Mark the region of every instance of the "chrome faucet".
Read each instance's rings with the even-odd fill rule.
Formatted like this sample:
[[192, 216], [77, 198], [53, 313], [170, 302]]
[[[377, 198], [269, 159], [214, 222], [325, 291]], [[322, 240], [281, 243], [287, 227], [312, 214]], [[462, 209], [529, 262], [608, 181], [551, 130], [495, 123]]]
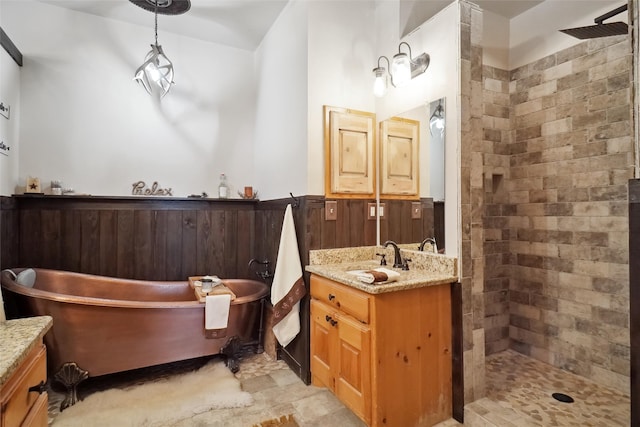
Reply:
[[397, 245], [394, 241], [389, 240], [385, 242], [383, 246], [386, 248], [390, 245], [392, 245], [394, 249], [394, 262], [393, 267], [396, 268], [400, 268], [403, 266], [403, 262], [399, 247]]
[[432, 252], [437, 253], [436, 245], [436, 241], [435, 238], [425, 238], [421, 243], [418, 248], [419, 251], [424, 251], [424, 247], [426, 243], [430, 243], [432, 247]]

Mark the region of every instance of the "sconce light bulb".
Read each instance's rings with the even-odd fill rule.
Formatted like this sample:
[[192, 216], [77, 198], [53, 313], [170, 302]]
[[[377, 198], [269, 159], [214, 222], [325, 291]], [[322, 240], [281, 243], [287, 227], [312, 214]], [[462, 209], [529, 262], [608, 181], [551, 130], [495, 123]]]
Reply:
[[391, 73], [395, 87], [399, 87], [408, 83], [411, 79], [411, 65], [410, 60], [407, 54], [403, 53], [399, 53], [394, 55], [391, 67]]
[[376, 97], [381, 97], [385, 95], [387, 90], [387, 84], [386, 69], [382, 67], [378, 67], [373, 70], [375, 77], [373, 88], [373, 92]]
[[442, 137], [444, 136], [445, 128], [445, 119], [442, 117], [434, 117], [436, 116], [432, 117], [429, 124], [431, 136], [437, 136]]

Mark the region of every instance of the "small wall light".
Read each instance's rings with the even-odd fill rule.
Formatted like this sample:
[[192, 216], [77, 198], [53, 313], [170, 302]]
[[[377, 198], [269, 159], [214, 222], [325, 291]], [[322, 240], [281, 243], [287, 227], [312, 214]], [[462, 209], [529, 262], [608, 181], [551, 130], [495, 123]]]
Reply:
[[442, 105], [442, 99], [440, 99], [436, 108], [430, 118], [429, 124], [431, 136], [438, 136], [442, 137], [444, 135], [445, 127], [444, 109]]
[[[430, 63], [430, 57], [427, 53], [423, 53], [413, 59], [410, 46], [407, 42], [401, 42], [398, 47], [398, 53], [394, 55], [390, 67], [390, 74], [391, 84], [395, 87], [400, 87], [408, 83], [412, 79], [426, 71]], [[374, 87], [374, 95], [378, 97], [384, 96], [387, 88], [387, 81], [385, 73], [386, 69], [380, 66], [380, 60], [385, 59], [389, 67], [389, 59], [385, 56], [378, 57], [378, 66], [372, 70], [375, 76]], [[407, 47], [409, 51], [408, 55], [400, 50], [403, 45]]]
[[382, 59], [387, 60], [387, 67], [389, 67], [389, 60], [384, 56], [378, 57], [378, 66], [375, 68], [373, 70], [375, 78], [373, 88], [374, 95], [377, 97], [381, 97], [385, 95], [387, 91], [388, 87], [387, 76], [387, 70], [379, 64]]

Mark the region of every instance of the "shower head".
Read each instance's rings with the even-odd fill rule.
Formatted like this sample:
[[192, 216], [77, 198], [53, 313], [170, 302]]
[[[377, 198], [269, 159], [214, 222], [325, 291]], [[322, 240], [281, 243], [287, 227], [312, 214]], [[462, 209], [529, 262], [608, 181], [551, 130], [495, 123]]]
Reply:
[[586, 39], [628, 34], [628, 25], [623, 22], [603, 23], [603, 21], [627, 10], [628, 6], [627, 3], [609, 12], [594, 19], [596, 25], [581, 27], [559, 30], [564, 33], [580, 39]]
[[580, 27], [560, 30], [562, 32], [579, 39], [587, 39], [628, 34], [628, 25], [623, 22], [613, 22], [615, 23], [599, 24], [591, 26]]

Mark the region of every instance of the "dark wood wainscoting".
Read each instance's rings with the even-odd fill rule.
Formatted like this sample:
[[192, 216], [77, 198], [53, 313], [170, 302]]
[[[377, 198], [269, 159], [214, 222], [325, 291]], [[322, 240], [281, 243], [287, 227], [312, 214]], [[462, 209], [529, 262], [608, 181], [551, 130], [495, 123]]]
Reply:
[[[337, 219], [328, 221], [325, 217], [325, 197], [312, 195], [266, 201], [131, 197], [37, 196], [0, 197], [0, 267], [40, 267], [126, 278], [157, 280], [183, 280], [192, 275], [215, 274], [221, 277], [255, 278], [255, 269], [249, 270], [249, 260], [269, 261], [270, 272], [274, 273], [285, 209], [288, 204], [298, 202], [293, 211], [302, 266], [309, 264], [309, 250], [357, 246], [372, 246], [376, 244], [376, 221], [367, 217], [368, 204], [375, 200], [337, 199]], [[419, 243], [425, 238], [440, 235], [434, 229], [434, 202], [430, 199], [421, 199], [421, 218], [412, 219], [413, 200], [382, 200], [386, 207], [385, 217], [381, 222], [381, 241], [393, 240], [399, 243]], [[301, 332], [296, 339], [280, 352], [281, 356], [306, 383], [310, 383], [309, 360], [309, 297], [301, 302]], [[305, 273], [305, 284], [309, 290], [309, 276]]]
[[19, 249], [20, 245], [19, 238], [19, 217], [17, 208], [16, 199], [11, 197], [2, 196], [0, 199], [0, 269], [19, 265]]
[[[432, 199], [421, 199], [419, 202], [402, 200], [381, 200], [386, 206], [386, 212], [380, 223], [380, 241], [382, 243], [388, 240], [392, 240], [398, 243], [420, 243], [426, 238], [430, 238], [435, 236], [434, 229], [434, 203]], [[416, 219], [412, 218], [413, 203], [420, 203], [421, 213], [420, 218]]]
[[13, 237], [13, 246], [2, 240], [3, 251], [17, 251], [16, 255], [3, 258], [3, 267], [13, 266], [50, 268], [125, 278], [159, 280], [183, 280], [192, 275], [213, 274], [223, 277], [248, 277], [248, 261], [253, 256], [255, 221], [255, 202], [237, 201], [182, 200], [135, 198], [28, 196], [14, 197], [16, 207], [8, 213], [18, 231], [6, 231], [7, 235]]

